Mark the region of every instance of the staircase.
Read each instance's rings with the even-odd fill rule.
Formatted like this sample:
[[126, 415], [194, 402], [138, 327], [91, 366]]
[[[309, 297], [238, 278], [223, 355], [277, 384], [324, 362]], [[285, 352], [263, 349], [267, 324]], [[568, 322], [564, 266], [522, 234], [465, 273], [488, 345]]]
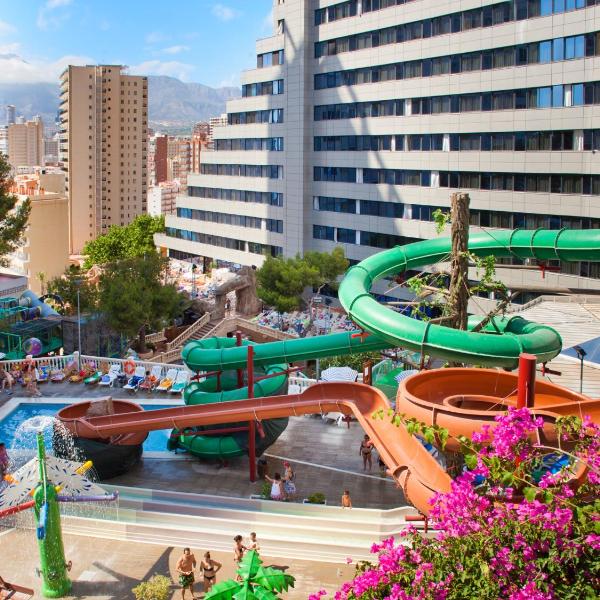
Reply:
[[126, 541], [134, 541], [171, 546], [209, 547], [216, 550], [230, 550], [234, 535], [256, 531], [261, 544], [261, 554], [291, 559], [310, 556], [311, 560], [326, 562], [344, 562], [349, 555], [356, 560], [369, 560], [371, 544], [401, 532], [406, 527], [405, 516], [417, 514], [411, 506], [388, 510], [359, 509], [345, 510], [338, 507], [225, 497], [104, 485], [107, 491], [119, 491], [119, 505], [104, 507], [100, 516], [93, 519], [71, 516], [64, 516], [63, 528], [66, 533]]
[[192, 333], [192, 334], [188, 339], [186, 343], [192, 341], [203, 339], [208, 337], [212, 337], [213, 332], [223, 323], [224, 319], [220, 319], [222, 320], [210, 321], [208, 322], [200, 328]]

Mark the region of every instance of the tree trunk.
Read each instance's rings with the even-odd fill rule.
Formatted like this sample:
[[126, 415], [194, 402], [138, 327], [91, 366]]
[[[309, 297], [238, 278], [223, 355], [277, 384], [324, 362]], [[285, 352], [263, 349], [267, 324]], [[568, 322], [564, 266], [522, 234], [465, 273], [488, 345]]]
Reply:
[[450, 327], [461, 330], [467, 330], [469, 292], [468, 283], [468, 248], [469, 226], [469, 195], [465, 193], [452, 193], [451, 198], [451, 240], [452, 244], [451, 255], [451, 276], [449, 290], [449, 296], [447, 306], [449, 315], [452, 317], [449, 323]]
[[146, 339], [146, 325], [143, 325], [140, 329], [138, 335], [138, 353], [146, 353], [147, 351], [146, 342], [145, 337]]

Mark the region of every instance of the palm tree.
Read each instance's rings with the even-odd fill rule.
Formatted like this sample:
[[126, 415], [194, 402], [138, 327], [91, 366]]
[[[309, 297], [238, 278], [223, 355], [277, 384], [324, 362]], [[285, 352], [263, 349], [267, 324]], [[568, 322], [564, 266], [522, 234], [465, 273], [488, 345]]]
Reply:
[[240, 581], [230, 579], [214, 585], [209, 593], [205, 595], [204, 600], [277, 600], [279, 592], [287, 592], [290, 587], [294, 587], [295, 578], [292, 576], [272, 567], [264, 567], [260, 558], [256, 551], [250, 550], [243, 558], [237, 571]]

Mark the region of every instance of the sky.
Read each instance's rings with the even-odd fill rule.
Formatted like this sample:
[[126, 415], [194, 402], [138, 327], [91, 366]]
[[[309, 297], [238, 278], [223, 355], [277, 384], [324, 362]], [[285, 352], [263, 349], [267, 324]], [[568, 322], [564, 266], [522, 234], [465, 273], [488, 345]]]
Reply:
[[69, 64], [123, 64], [129, 66], [131, 74], [174, 76], [186, 82], [197, 82], [212, 86], [239, 85], [241, 71], [255, 66], [255, 40], [272, 34], [271, 10], [272, 0], [106, 0], [0, 0], [0, 83], [57, 82], [59, 73]]

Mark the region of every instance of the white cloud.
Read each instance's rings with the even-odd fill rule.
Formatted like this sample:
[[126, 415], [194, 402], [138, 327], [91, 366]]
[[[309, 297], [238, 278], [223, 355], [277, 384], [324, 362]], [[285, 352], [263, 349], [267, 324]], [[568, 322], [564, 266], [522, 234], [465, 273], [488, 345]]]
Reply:
[[235, 72], [227, 78], [223, 80], [218, 83], [217, 87], [241, 87], [240, 78], [240, 73]]
[[164, 42], [170, 38], [161, 32], [149, 32], [145, 37], [145, 42], [148, 44], [156, 44], [160, 42]]
[[16, 31], [16, 28], [8, 23], [4, 21], [0, 20], [0, 35], [3, 35], [12, 33]]
[[139, 65], [131, 66], [129, 70], [130, 74], [143, 75], [160, 75], [174, 77], [184, 81], [190, 81], [190, 77], [197, 67], [193, 65], [176, 61], [168, 61], [150, 60], [140, 63]]
[[165, 54], [174, 55], [189, 51], [191, 47], [184, 45], [175, 45], [162, 49], [162, 51], [161, 52]]
[[16, 54], [20, 51], [21, 44], [17, 42], [12, 42], [14, 43], [0, 44], [0, 55]]
[[47, 0], [43, 6], [39, 9], [36, 22], [38, 28], [44, 30], [60, 28], [60, 25], [70, 17], [69, 13], [62, 10], [55, 10], [58, 9], [62, 9], [72, 4], [72, 0]]
[[241, 16], [241, 12], [237, 10], [219, 3], [212, 6], [211, 13], [220, 20], [226, 22], [232, 20]]
[[69, 65], [77, 65], [94, 64], [94, 60], [88, 57], [75, 55], [70, 55], [64, 56], [55, 61], [48, 61], [35, 59], [27, 61], [20, 56], [8, 53], [4, 55], [0, 54], [0, 83], [32, 83], [47, 82], [58, 83], [60, 73]]

